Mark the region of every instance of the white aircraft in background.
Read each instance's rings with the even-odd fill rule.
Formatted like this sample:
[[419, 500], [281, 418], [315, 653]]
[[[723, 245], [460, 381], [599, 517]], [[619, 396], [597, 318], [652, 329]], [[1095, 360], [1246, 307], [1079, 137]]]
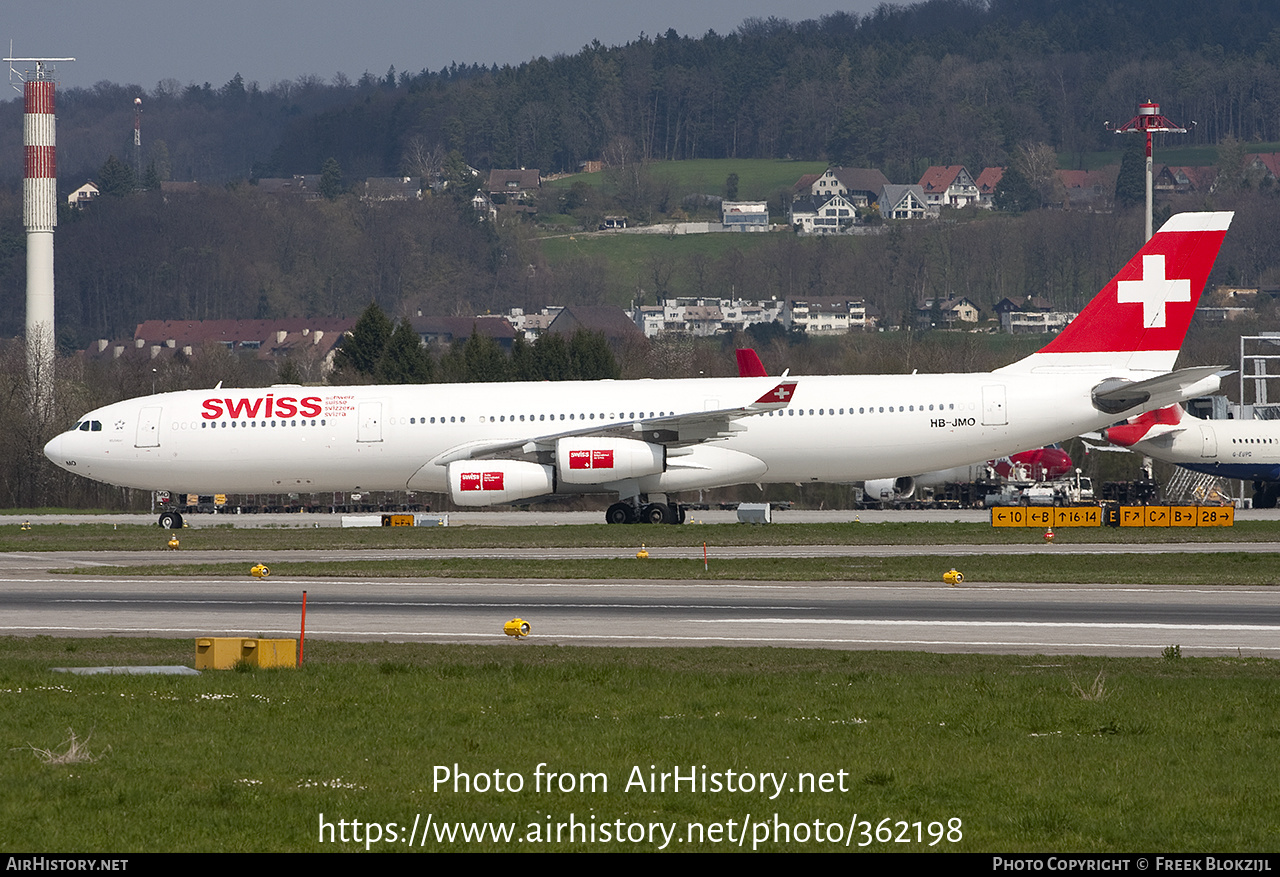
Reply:
[[1111, 443], [1165, 462], [1176, 464], [1190, 470], [1219, 477], [1253, 482], [1255, 493], [1252, 504], [1257, 508], [1275, 508], [1280, 497], [1280, 420], [1204, 420], [1188, 415], [1179, 404], [1129, 418], [1128, 422], [1103, 429], [1100, 434]]
[[[1173, 216], [1057, 337], [1036, 354], [989, 373], [421, 385], [190, 390], [113, 403], [92, 411], [46, 445], [45, 454], [60, 467], [99, 481], [142, 489], [203, 494], [394, 490], [447, 492], [459, 506], [488, 506], [556, 494], [611, 493], [620, 497], [606, 512], [608, 522], [676, 522], [680, 512], [667, 493], [748, 483], [852, 482], [895, 476], [930, 458], [939, 469], [996, 458], [1106, 426], [1123, 414], [1149, 411], [1214, 391], [1220, 383], [1217, 366], [1172, 370], [1196, 304], [1231, 220], [1231, 213], [1192, 213]], [[161, 519], [167, 527], [182, 523], [171, 511]]]

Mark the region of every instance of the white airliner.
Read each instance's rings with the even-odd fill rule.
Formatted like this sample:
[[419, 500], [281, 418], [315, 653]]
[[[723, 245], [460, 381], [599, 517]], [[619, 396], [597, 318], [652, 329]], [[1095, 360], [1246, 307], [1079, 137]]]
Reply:
[[1280, 437], [1280, 420], [1203, 420], [1187, 415], [1179, 404], [1129, 418], [1127, 423], [1102, 430], [1102, 436], [1112, 443], [1159, 460], [1179, 465], [1190, 470], [1225, 478], [1252, 481], [1255, 492], [1253, 503], [1255, 508], [1275, 508], [1280, 497]]
[[[58, 466], [96, 480], [137, 488], [203, 494], [395, 490], [448, 492], [459, 506], [487, 506], [556, 494], [603, 493], [620, 497], [606, 512], [608, 522], [676, 522], [681, 512], [666, 494], [745, 483], [853, 482], [895, 476], [929, 458], [939, 469], [992, 459], [1103, 427], [1125, 414], [1144, 412], [1212, 392], [1219, 386], [1218, 366], [1170, 371], [1230, 221], [1230, 212], [1175, 215], [1057, 337], [1035, 354], [990, 373], [513, 383], [191, 390], [113, 403], [91, 412], [46, 445], [45, 454]], [[181, 524], [167, 512], [162, 525]]]

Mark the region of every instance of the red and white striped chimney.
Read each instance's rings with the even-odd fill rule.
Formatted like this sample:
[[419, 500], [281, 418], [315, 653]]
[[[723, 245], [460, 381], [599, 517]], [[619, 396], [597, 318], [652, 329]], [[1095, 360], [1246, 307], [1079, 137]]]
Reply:
[[55, 345], [54, 310], [54, 258], [53, 235], [57, 219], [56, 186], [55, 85], [53, 61], [71, 61], [75, 59], [6, 58], [12, 72], [17, 72], [12, 64], [20, 62], [32, 63], [35, 67], [20, 74], [24, 82], [24, 225], [27, 235], [27, 291], [26, 328], [28, 373], [37, 410], [46, 411], [52, 396], [52, 380]]
[[28, 364], [35, 374], [47, 374], [52, 364], [54, 323], [54, 259], [53, 234], [57, 218], [56, 190], [55, 111], [55, 82], [42, 77], [42, 66], [24, 82], [24, 225], [27, 235], [27, 303], [26, 326], [28, 345]]

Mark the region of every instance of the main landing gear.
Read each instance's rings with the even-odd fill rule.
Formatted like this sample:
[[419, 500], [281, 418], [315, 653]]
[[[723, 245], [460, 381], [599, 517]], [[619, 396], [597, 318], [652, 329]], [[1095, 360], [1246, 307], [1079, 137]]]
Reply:
[[1268, 482], [1255, 481], [1253, 485], [1255, 492], [1252, 503], [1254, 508], [1263, 509], [1276, 508], [1280, 495], [1280, 484]]
[[678, 503], [656, 502], [641, 502], [640, 497], [615, 503], [609, 507], [605, 514], [606, 522], [610, 524], [631, 524], [638, 523], [661, 524], [683, 524], [686, 519], [686, 509]]

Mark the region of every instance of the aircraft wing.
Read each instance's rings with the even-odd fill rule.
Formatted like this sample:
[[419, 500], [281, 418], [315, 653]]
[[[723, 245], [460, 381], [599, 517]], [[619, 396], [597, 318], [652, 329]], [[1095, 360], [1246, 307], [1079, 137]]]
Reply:
[[528, 453], [554, 450], [557, 441], [566, 437], [603, 436], [634, 439], [670, 447], [680, 447], [726, 438], [744, 429], [737, 421], [743, 418], [786, 408], [794, 395], [797, 380], [783, 379], [757, 399], [731, 407], [708, 410], [682, 412], [618, 423], [593, 425], [534, 436], [503, 440], [468, 442], [448, 449], [430, 460], [427, 465], [443, 466], [455, 461], [491, 457], [513, 452]]

